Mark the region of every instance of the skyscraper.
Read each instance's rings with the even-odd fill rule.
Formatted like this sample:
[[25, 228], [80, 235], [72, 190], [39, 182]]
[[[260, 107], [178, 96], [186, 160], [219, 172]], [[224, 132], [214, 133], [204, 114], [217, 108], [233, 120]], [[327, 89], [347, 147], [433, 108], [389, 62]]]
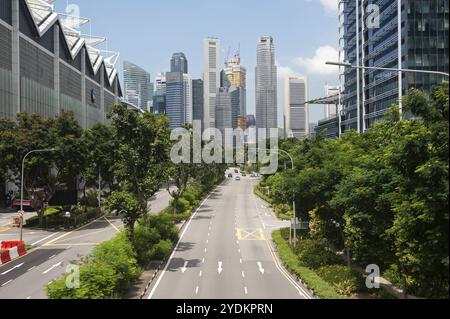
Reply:
[[257, 65], [255, 74], [256, 80], [256, 114], [257, 128], [263, 128], [267, 129], [266, 137], [269, 137], [270, 129], [273, 128], [278, 128], [277, 97], [277, 68], [275, 64], [275, 51], [273, 38], [269, 36], [263, 36], [258, 39], [257, 50]]
[[193, 88], [192, 79], [191, 75], [187, 74], [183, 74], [183, 78], [184, 100], [184, 105], [185, 123], [190, 124], [194, 123], [193, 122]]
[[153, 98], [153, 109], [155, 113], [162, 114], [166, 114], [166, 78], [165, 73], [161, 72], [163, 73], [158, 73], [155, 79], [155, 90]]
[[246, 68], [241, 65], [241, 60], [238, 52], [234, 57], [235, 58], [230, 59], [225, 62], [225, 68], [221, 74], [221, 87], [228, 87], [230, 92], [232, 103], [232, 122], [233, 128], [238, 128], [238, 116], [245, 116], [247, 111], [246, 108], [246, 75], [247, 73]]
[[184, 82], [184, 78], [182, 72], [166, 72], [166, 115], [170, 118], [170, 123], [169, 128], [174, 129], [181, 127], [186, 123], [185, 118], [185, 113]]
[[204, 85], [203, 80], [199, 79], [196, 79], [192, 81], [192, 89], [193, 111], [193, 120], [196, 121], [201, 121], [203, 127], [204, 111]]
[[292, 76], [285, 79], [285, 97], [284, 95], [285, 104], [284, 108], [285, 136], [289, 138], [293, 137], [296, 138], [303, 138], [309, 136], [309, 106], [304, 102], [308, 101], [308, 81], [306, 77], [296, 77]]
[[188, 74], [188, 62], [184, 53], [180, 52], [178, 52], [173, 54], [171, 61], [171, 72], [180, 72], [184, 74]]
[[[354, 65], [387, 68], [414, 69], [449, 72], [449, 44], [448, 37], [449, 15], [449, 4], [447, 0], [402, 0], [400, 9], [398, 0], [357, 0], [353, 1], [339, 1], [339, 10], [340, 58]], [[340, 79], [344, 89], [342, 117], [340, 121], [342, 133], [352, 129], [362, 131], [370, 127], [378, 120], [383, 118], [386, 111], [392, 104], [401, 105], [401, 99], [411, 87], [428, 90], [434, 85], [446, 79], [442, 76], [426, 74], [410, 73], [390, 71], [374, 70], [358, 70], [351, 68], [341, 68]], [[375, 21], [369, 20], [367, 14], [376, 5], [380, 12]]]
[[148, 110], [148, 103], [150, 100], [152, 92], [151, 79], [150, 74], [146, 71], [140, 67], [128, 61], [124, 61], [123, 65], [124, 75], [124, 91], [125, 99], [129, 102], [137, 106], [143, 110]]
[[216, 116], [215, 127], [220, 130], [223, 136], [225, 136], [225, 129], [232, 128], [232, 116], [231, 97], [228, 88], [220, 88], [217, 93], [216, 102]]
[[204, 39], [204, 69], [203, 73], [204, 89], [204, 127], [205, 129], [214, 127], [216, 120], [215, 112], [217, 91], [220, 84], [220, 62], [221, 58], [220, 51], [220, 41], [216, 38], [209, 37]]

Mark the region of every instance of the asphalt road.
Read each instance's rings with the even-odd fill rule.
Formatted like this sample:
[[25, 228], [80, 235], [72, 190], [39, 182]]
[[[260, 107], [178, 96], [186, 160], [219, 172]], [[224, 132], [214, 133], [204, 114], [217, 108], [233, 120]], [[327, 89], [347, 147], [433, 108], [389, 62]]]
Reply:
[[[91, 253], [95, 245], [108, 240], [115, 236], [123, 226], [121, 219], [114, 217], [99, 219], [77, 230], [69, 232], [49, 232], [24, 229], [24, 239], [26, 243], [34, 246], [35, 250], [26, 255], [0, 267], [0, 299], [46, 299], [45, 287], [53, 280], [61, 276], [71, 262]], [[161, 190], [150, 203], [153, 212], [158, 212], [168, 205], [170, 197], [165, 190]], [[0, 231], [0, 240], [17, 240], [18, 229], [7, 228]]]
[[185, 227], [181, 235], [181, 239], [166, 266], [149, 290], [148, 299], [305, 299], [311, 297], [308, 291], [293, 279], [288, 274], [281, 266], [270, 244], [271, 232], [282, 227], [286, 227], [287, 223], [276, 220], [269, 208], [253, 194], [253, 188], [258, 181], [245, 176], [240, 182], [230, 179], [217, 188], [204, 202]]

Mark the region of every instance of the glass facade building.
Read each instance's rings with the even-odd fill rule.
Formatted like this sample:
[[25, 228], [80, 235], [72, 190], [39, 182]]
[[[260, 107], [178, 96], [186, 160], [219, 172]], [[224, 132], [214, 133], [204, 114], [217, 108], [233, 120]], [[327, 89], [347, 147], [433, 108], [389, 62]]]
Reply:
[[124, 79], [124, 89], [125, 99], [129, 102], [135, 105], [143, 110], [147, 111], [149, 107], [149, 103], [152, 99], [153, 95], [153, 86], [151, 82], [151, 78], [150, 74], [142, 68], [128, 61], [124, 61], [123, 65]]
[[255, 74], [256, 78], [256, 114], [257, 128], [263, 128], [267, 130], [266, 136], [269, 136], [270, 129], [274, 128], [278, 128], [277, 92], [277, 68], [275, 64], [275, 50], [273, 38], [268, 36], [263, 36], [258, 39], [257, 50], [257, 65]]
[[90, 37], [82, 35], [78, 28], [84, 21], [72, 20], [68, 21], [54, 11], [53, 1], [37, 0], [0, 0], [0, 116], [13, 119], [18, 112], [38, 113], [47, 117], [58, 115], [61, 111], [72, 112], [82, 127], [89, 127], [98, 122], [103, 123], [114, 104], [119, 102], [121, 90], [116, 70], [114, 66], [118, 54], [104, 53], [94, 47], [101, 41], [94, 42]]
[[[339, 1], [340, 21], [340, 51], [341, 59], [349, 62], [353, 65], [388, 68], [414, 69], [434, 71], [449, 72], [449, 44], [448, 40], [449, 22], [449, 4], [447, 0], [355, 0], [355, 1]], [[341, 82], [343, 89], [343, 109], [341, 113], [341, 127], [342, 133], [351, 129], [363, 131], [373, 125], [377, 120], [382, 119], [386, 110], [394, 104], [401, 105], [401, 98], [406, 95], [409, 88], [428, 90], [434, 85], [445, 80], [443, 76], [424, 74], [391, 71], [342, 69], [340, 75]]]
[[192, 82], [192, 88], [193, 110], [193, 120], [196, 121], [203, 121], [204, 115], [203, 108], [204, 110], [204, 94], [203, 87], [204, 85], [203, 80], [199, 79], [194, 79]]
[[166, 75], [166, 114], [170, 120], [170, 128], [174, 129], [182, 127], [185, 123], [185, 106], [184, 89], [184, 78], [182, 72], [167, 72]]
[[188, 74], [188, 62], [184, 53], [180, 52], [178, 52], [173, 54], [171, 61], [171, 72], [180, 72], [184, 74]]

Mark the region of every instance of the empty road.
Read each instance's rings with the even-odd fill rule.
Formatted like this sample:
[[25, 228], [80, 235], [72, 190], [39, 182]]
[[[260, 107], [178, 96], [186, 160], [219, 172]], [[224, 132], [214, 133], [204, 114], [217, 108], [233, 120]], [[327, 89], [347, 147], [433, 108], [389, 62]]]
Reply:
[[239, 182], [231, 178], [218, 187], [202, 204], [183, 230], [180, 241], [165, 268], [149, 289], [148, 299], [306, 299], [311, 297], [308, 291], [288, 275], [281, 266], [271, 246], [270, 239], [273, 230], [288, 226], [285, 222], [278, 221], [264, 203], [253, 194], [253, 188], [258, 181], [244, 176]]
[[[52, 281], [59, 277], [66, 271], [66, 267], [73, 261], [90, 254], [95, 246], [100, 243], [109, 240], [115, 236], [123, 226], [122, 221], [116, 217], [108, 217], [99, 219], [77, 230], [68, 232], [52, 232], [24, 229], [24, 241], [36, 248], [28, 254], [9, 263], [0, 266], [0, 299], [47, 299], [45, 288]], [[158, 212], [168, 206], [170, 197], [166, 190], [161, 190], [150, 202], [152, 212]], [[0, 241], [7, 240], [18, 240], [18, 229], [6, 226], [0, 230]]]

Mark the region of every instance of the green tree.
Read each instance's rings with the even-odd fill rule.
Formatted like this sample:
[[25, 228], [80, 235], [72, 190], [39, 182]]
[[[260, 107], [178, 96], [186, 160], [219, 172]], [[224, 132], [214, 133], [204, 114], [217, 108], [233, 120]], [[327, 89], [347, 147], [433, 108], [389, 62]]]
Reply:
[[167, 175], [167, 165], [169, 158], [170, 136], [167, 117], [163, 116], [158, 116], [152, 113], [141, 114], [127, 109], [120, 105], [115, 105], [111, 115], [111, 122], [115, 144], [114, 148], [116, 152], [114, 166], [113, 164], [114, 174], [120, 191], [130, 194], [134, 197], [138, 205], [138, 211], [129, 216], [127, 223], [130, 234], [130, 238], [133, 238], [134, 226], [134, 222], [142, 216], [147, 217], [149, 200], [157, 193], [165, 180]]

